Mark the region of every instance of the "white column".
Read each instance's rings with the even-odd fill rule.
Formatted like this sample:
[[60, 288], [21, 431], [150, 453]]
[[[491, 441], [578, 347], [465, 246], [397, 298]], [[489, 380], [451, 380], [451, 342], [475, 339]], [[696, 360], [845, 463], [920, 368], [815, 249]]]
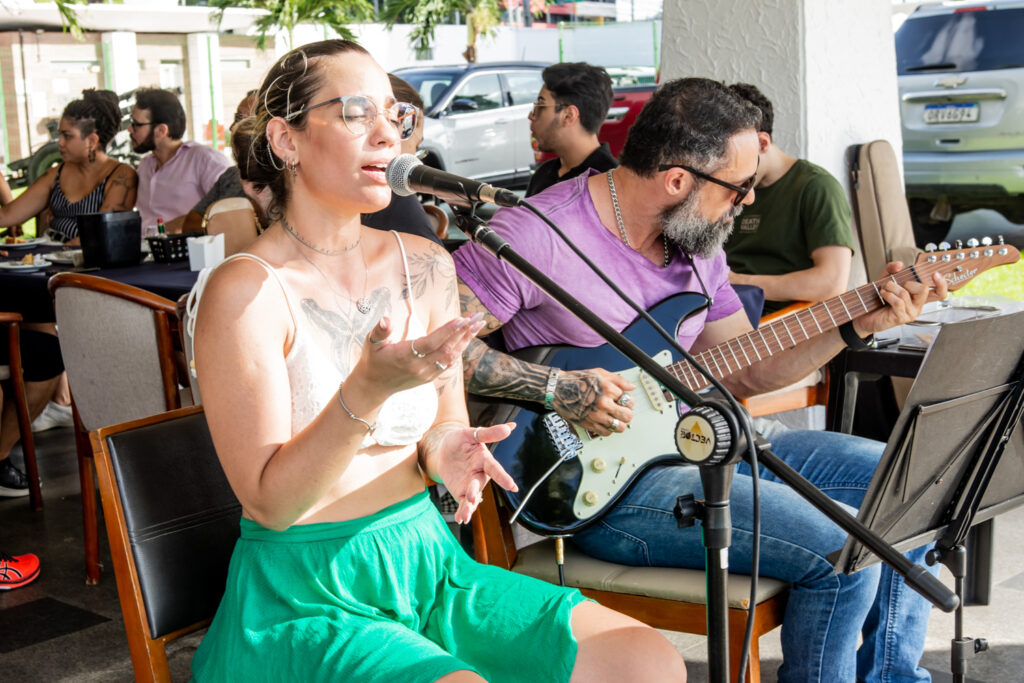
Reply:
[[[667, 0], [664, 9], [661, 74], [662, 81], [685, 76], [703, 76], [731, 83], [740, 81], [754, 84], [772, 100], [775, 114], [774, 139], [784, 151], [825, 167], [849, 189], [848, 170], [845, 156], [848, 146], [881, 138], [889, 140], [898, 155], [902, 147], [890, 0]], [[853, 283], [866, 282], [861, 260], [854, 258]]]
[[[187, 35], [186, 58], [190, 85], [187, 105], [188, 131], [184, 139], [191, 139], [210, 144], [212, 139], [205, 135], [207, 124], [214, 120], [226, 129], [230, 122], [225, 121], [224, 114], [219, 44], [219, 39], [217, 33], [199, 33]], [[223, 135], [218, 134], [216, 142], [219, 149], [225, 149], [225, 141]]]
[[101, 38], [103, 61], [103, 66], [106, 88], [119, 94], [139, 87], [139, 63], [135, 33], [119, 31], [102, 33]]

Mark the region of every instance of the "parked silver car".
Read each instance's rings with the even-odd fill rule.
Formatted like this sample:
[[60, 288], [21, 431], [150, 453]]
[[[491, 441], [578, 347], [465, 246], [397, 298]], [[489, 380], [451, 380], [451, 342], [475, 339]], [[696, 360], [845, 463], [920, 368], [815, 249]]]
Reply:
[[918, 244], [943, 239], [956, 214], [979, 208], [995, 209], [1013, 222], [1024, 222], [1024, 25], [1024, 2], [1018, 0], [975, 5], [919, 7], [902, 25], [895, 36], [903, 136], [904, 168], [907, 194]]
[[525, 187], [528, 183], [534, 158], [530, 137], [528, 114], [543, 84], [541, 73], [546, 63], [508, 62], [445, 66], [399, 68], [393, 72], [414, 86], [423, 98], [425, 115], [424, 140], [420, 147], [425, 164], [459, 175], [506, 187]]

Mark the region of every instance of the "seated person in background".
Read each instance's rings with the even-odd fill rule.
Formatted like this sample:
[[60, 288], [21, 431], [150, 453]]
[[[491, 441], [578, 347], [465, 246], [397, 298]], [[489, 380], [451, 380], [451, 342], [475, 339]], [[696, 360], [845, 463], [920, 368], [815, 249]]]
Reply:
[[142, 154], [153, 152], [143, 158], [138, 167], [139, 182], [137, 204], [144, 228], [157, 224], [157, 218], [162, 218], [169, 233], [181, 232], [186, 214], [214, 185], [230, 163], [223, 154], [198, 142], [181, 140], [186, 128], [186, 114], [176, 95], [169, 90], [151, 89], [138, 90], [130, 122], [130, 133], [134, 152]]
[[758, 130], [759, 156], [754, 202], [736, 219], [734, 228], [725, 246], [732, 284], [756, 285], [765, 292], [764, 314], [772, 313], [796, 301], [822, 301], [847, 291], [854, 246], [851, 230], [851, 210], [841, 184], [823, 168], [785, 153], [772, 141], [773, 109], [771, 102], [752, 84], [734, 84], [729, 89], [736, 95], [750, 102], [761, 111], [762, 117]]
[[62, 113], [58, 130], [58, 142], [62, 163], [43, 174], [18, 197], [0, 208], [0, 225], [19, 225], [48, 208], [52, 214], [49, 230], [51, 238], [78, 245], [77, 215], [86, 213], [131, 210], [136, 202], [137, 176], [132, 166], [106, 156], [105, 147], [120, 129], [121, 119], [118, 97], [112, 91], [88, 89], [83, 91], [81, 99], [70, 102]]
[[[218, 200], [231, 197], [248, 197], [256, 201], [255, 197], [250, 196], [243, 185], [237, 164], [238, 154], [233, 153], [237, 165], [230, 166], [222, 173], [213, 186], [196, 204], [185, 217], [182, 232], [192, 232], [201, 230], [203, 218], [208, 207]], [[234, 153], [236, 130], [240, 122], [252, 114], [255, 110], [255, 100], [256, 90], [249, 90], [236, 109], [233, 121], [229, 129], [231, 144]]]
[[[53, 396], [64, 370], [57, 336], [43, 326], [27, 329], [23, 323], [20, 333], [20, 345], [22, 356], [22, 368], [30, 420], [37, 418]], [[29, 495], [27, 476], [10, 461], [10, 451], [21, 439], [16, 407], [13, 402], [13, 390], [6, 381], [0, 389], [0, 497], [20, 497]], [[0, 335], [0, 365], [7, 365], [9, 356], [8, 335], [5, 327]]]
[[597, 136], [613, 100], [611, 79], [603, 68], [580, 62], [555, 64], [545, 68], [542, 74], [544, 84], [529, 115], [531, 133], [540, 151], [557, 154], [558, 158], [546, 161], [538, 167], [531, 178], [526, 195], [530, 197], [559, 182], [579, 175], [590, 168], [603, 172], [615, 168], [617, 164], [606, 143], [599, 142]]
[[[730, 283], [722, 245], [743, 203], [749, 204], [758, 161], [758, 110], [713, 80], [692, 78], [664, 83], [656, 90], [629, 131], [618, 168], [609, 173], [588, 172], [539, 194], [533, 202], [639, 305], [648, 308], [680, 292], [704, 292], [709, 303], [679, 324], [675, 336], [694, 353], [726, 343], [752, 328]], [[919, 668], [931, 605], [886, 566], [838, 575], [826, 556], [843, 545], [847, 534], [771, 473], [761, 468], [760, 573], [792, 583], [782, 627], [783, 662], [778, 681], [927, 681], [927, 672]], [[642, 431], [628, 430], [635, 411], [651, 406], [643, 390], [604, 368], [563, 371], [513, 358], [474, 339], [464, 355], [464, 381], [470, 393], [539, 403], [586, 430], [653, 457], [664, 455]], [[646, 469], [609, 512], [571, 538], [582, 551], [600, 559], [627, 565], [705, 568], [701, 523], [680, 530], [673, 513], [679, 494], [703, 495], [698, 468], [656, 464]], [[485, 334], [501, 328], [507, 349], [542, 345], [600, 346], [604, 340], [520, 274], [473, 242], [454, 252], [463, 314], [485, 314]], [[848, 344], [863, 344], [861, 337], [914, 319], [926, 301], [945, 297], [946, 281], [937, 274], [925, 282], [886, 282], [879, 295], [885, 306], [740, 370], [733, 366], [721, 382], [739, 396], [751, 396], [781, 387], [819, 367]], [[882, 443], [834, 432], [796, 430], [771, 433], [772, 451], [830, 497], [852, 508], [860, 505], [884, 448]], [[617, 329], [622, 330], [637, 317], [541, 220], [523, 208], [499, 209], [489, 222], [520, 254]], [[737, 465], [731, 490], [732, 540], [728, 553], [729, 571], [750, 574], [752, 559], [752, 473], [746, 461]], [[923, 562], [927, 547], [906, 553], [913, 562]]]
[[[387, 207], [379, 211], [361, 216], [363, 224], [369, 227], [387, 230], [392, 229], [411, 234], [419, 235], [442, 245], [442, 243], [421, 203], [417, 194], [402, 196], [393, 193], [392, 198]], [[416, 117], [415, 128], [409, 137], [401, 141], [401, 153], [415, 155], [423, 138], [423, 101], [416, 89], [403, 79], [389, 73], [392, 89], [397, 100], [415, 105], [420, 112]]]
[[425, 493], [424, 474], [447, 485], [460, 502], [457, 520], [468, 522], [492, 476], [502, 486], [514, 485], [484, 445], [508, 437], [512, 425], [469, 428], [459, 355], [481, 326], [478, 318], [459, 316], [452, 259], [442, 247], [418, 237], [364, 228], [359, 215], [385, 208], [393, 195], [380, 169], [399, 154], [404, 120], [417, 111], [394, 97], [386, 74], [363, 47], [344, 40], [329, 40], [302, 46], [279, 58], [261, 85], [249, 166], [254, 182], [271, 188], [274, 222], [245, 253], [225, 261], [209, 275], [195, 319], [195, 361], [208, 424], [223, 470], [242, 506], [241, 535], [234, 549], [222, 602], [191, 664], [196, 681], [277, 680], [499, 682], [538, 681], [683, 681], [686, 672], [676, 649], [656, 630], [584, 599], [580, 593], [472, 561], [461, 549]]

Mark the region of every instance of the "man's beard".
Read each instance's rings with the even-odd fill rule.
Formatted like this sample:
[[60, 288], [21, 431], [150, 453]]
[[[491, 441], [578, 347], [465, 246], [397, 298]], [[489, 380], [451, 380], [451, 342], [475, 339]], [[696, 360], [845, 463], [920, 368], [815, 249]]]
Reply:
[[724, 216], [713, 222], [700, 214], [698, 207], [698, 192], [690, 192], [688, 196], [674, 206], [662, 212], [659, 219], [663, 234], [668, 241], [689, 254], [707, 259], [713, 256], [720, 250], [731, 233], [734, 225], [734, 218], [742, 212], [742, 205], [731, 208]]
[[150, 131], [145, 139], [137, 145], [133, 145], [133, 152], [140, 154], [144, 154], [153, 151], [155, 148], [155, 143], [152, 128], [150, 126]]

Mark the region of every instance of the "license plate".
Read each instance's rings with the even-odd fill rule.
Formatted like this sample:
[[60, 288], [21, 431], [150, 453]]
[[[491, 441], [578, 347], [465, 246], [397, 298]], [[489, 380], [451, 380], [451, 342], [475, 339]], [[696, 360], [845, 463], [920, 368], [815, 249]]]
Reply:
[[980, 108], [977, 103], [956, 103], [958, 104], [926, 105], [924, 113], [924, 122], [929, 124], [950, 123], [965, 123], [978, 121]]

